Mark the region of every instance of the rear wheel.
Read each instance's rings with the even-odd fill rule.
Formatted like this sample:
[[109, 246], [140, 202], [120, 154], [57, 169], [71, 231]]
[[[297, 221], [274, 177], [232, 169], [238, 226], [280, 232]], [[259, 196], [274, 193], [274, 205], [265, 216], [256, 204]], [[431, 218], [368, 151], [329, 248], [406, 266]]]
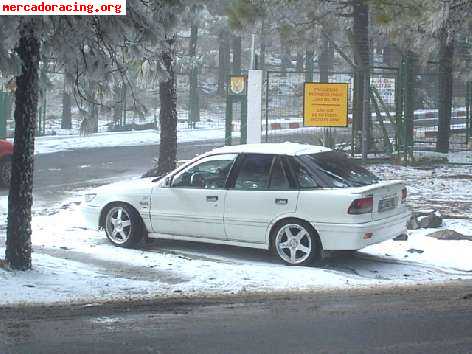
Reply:
[[142, 220], [137, 211], [130, 206], [123, 204], [119, 204], [111, 207], [108, 211], [105, 218], [105, 229], [107, 237], [114, 245], [129, 248], [135, 246], [141, 241], [144, 235], [144, 225]]
[[318, 236], [311, 226], [304, 222], [296, 220], [292, 220], [281, 223], [274, 231], [273, 246], [275, 252], [283, 262], [289, 265], [307, 265], [320, 260], [321, 256], [321, 245]]
[[0, 184], [4, 187], [9, 187], [11, 178], [11, 158], [8, 156], [3, 159], [0, 163]]

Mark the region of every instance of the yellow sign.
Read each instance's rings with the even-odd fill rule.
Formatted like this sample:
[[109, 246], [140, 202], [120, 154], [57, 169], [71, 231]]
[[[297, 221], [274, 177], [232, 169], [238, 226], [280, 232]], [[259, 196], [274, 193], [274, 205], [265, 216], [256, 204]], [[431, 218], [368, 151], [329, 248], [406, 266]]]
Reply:
[[244, 95], [246, 90], [246, 77], [242, 75], [239, 75], [235, 76], [230, 76], [230, 94], [235, 95]]
[[304, 126], [313, 127], [348, 127], [348, 83], [316, 83], [308, 82], [304, 84], [304, 105], [303, 110], [304, 122]]

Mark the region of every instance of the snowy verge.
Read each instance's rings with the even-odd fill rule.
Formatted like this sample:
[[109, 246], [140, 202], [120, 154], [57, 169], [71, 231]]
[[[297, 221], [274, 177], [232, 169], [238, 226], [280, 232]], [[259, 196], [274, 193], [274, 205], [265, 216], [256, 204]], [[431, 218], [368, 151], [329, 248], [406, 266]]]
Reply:
[[[0, 305], [79, 303], [150, 299], [157, 297], [190, 296], [321, 290], [427, 285], [467, 279], [472, 279], [472, 241], [448, 241], [435, 239], [427, 236], [439, 229], [426, 229], [410, 231], [408, 241], [387, 241], [364, 249], [352, 256], [333, 254], [318, 267], [286, 267], [265, 251], [196, 243], [159, 240], [147, 245], [144, 250], [132, 250], [115, 247], [108, 242], [103, 232], [84, 229], [77, 202], [81, 199], [78, 195], [60, 205], [48, 205], [47, 209], [35, 208], [32, 224], [33, 260], [34, 269], [30, 272], [9, 272], [0, 268]], [[384, 179], [404, 179], [408, 185], [410, 206], [417, 210], [436, 208], [443, 212], [470, 218], [472, 202], [471, 166], [437, 166], [425, 169], [382, 164], [371, 166], [371, 170]], [[447, 219], [441, 229], [454, 230], [466, 236], [472, 236], [472, 219]], [[7, 197], [0, 197], [0, 244], [4, 244]], [[4, 248], [0, 247], [0, 255], [4, 254]]]
[[[441, 241], [425, 236], [430, 230], [410, 231], [410, 239], [405, 242], [390, 241], [368, 247], [352, 257], [340, 256], [329, 257], [320, 267], [290, 267], [282, 265], [274, 258], [262, 251], [194, 243], [158, 240], [141, 250], [132, 250], [115, 247], [108, 242], [102, 232], [84, 229], [80, 225], [79, 207], [71, 203], [69, 208], [52, 215], [38, 215], [33, 218], [34, 269], [30, 272], [11, 272], [0, 269], [1, 290], [0, 305], [51, 304], [57, 303], [152, 299], [161, 296], [241, 294], [256, 292], [316, 291], [321, 290], [403, 286], [438, 283], [464, 279], [472, 279], [472, 241]], [[472, 233], [472, 222], [463, 220], [453, 220], [446, 227]]]

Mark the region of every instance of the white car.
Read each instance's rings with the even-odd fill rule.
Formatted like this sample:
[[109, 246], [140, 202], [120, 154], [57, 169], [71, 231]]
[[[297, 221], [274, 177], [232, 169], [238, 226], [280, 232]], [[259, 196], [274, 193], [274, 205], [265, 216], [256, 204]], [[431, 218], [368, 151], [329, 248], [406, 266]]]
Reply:
[[132, 247], [145, 237], [164, 238], [248, 247], [271, 250], [289, 265], [305, 265], [320, 259], [322, 250], [358, 250], [375, 243], [394, 238], [406, 232], [406, 224], [410, 214], [405, 202], [407, 192], [403, 181], [382, 181], [342, 153], [322, 147], [289, 143], [243, 145], [218, 148], [199, 156], [162, 178], [145, 178], [121, 182], [98, 188], [85, 196], [85, 202], [82, 210], [89, 227], [104, 229], [109, 240], [117, 246]]

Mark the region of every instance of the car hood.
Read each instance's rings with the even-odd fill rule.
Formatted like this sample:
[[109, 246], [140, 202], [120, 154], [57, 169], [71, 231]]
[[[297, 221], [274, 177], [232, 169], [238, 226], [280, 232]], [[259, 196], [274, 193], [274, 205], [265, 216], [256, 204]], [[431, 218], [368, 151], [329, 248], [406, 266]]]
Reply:
[[117, 194], [138, 193], [136, 194], [145, 193], [150, 193], [153, 187], [157, 186], [157, 183], [153, 182], [156, 178], [152, 177], [150, 178], [142, 178], [130, 179], [113, 183], [95, 188], [90, 192], [100, 194], [108, 194], [110, 193]]

